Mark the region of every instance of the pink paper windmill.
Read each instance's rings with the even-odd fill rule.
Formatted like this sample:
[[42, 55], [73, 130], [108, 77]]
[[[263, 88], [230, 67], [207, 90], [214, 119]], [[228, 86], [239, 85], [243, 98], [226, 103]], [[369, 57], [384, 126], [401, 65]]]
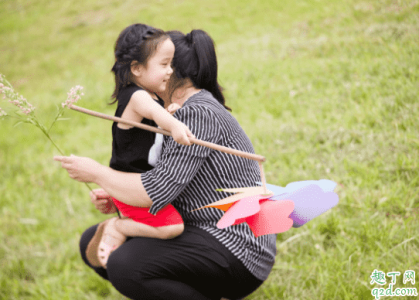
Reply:
[[[266, 184], [262, 164], [266, 159], [262, 156], [244, 152], [196, 139], [189, 139], [192, 143], [210, 148], [219, 151], [258, 161], [260, 167], [262, 186], [258, 187], [248, 187], [227, 189], [218, 190], [236, 194], [197, 209], [213, 207], [223, 210], [224, 214], [217, 224], [217, 228], [224, 228], [246, 222], [256, 237], [263, 235], [281, 233], [289, 230], [292, 226], [299, 227], [333, 207], [338, 203], [338, 197], [333, 191], [336, 185], [333, 181], [328, 180], [291, 182], [285, 188], [277, 186]], [[170, 132], [143, 124], [104, 114], [73, 105], [68, 105], [71, 109], [97, 117], [133, 126], [165, 135], [171, 136]]]
[[252, 187], [248, 188], [224, 189], [217, 190], [232, 193], [237, 193], [234, 195], [210, 204], [198, 209], [213, 207], [225, 211], [225, 213], [216, 226], [221, 229], [230, 226], [239, 224], [246, 222], [256, 237], [267, 234], [273, 234], [285, 232], [291, 228], [293, 224], [293, 220], [289, 216], [292, 212], [295, 204], [291, 201], [278, 201], [268, 200], [274, 194], [268, 190], [266, 193], [263, 187]]
[[216, 225], [220, 229], [246, 222], [256, 237], [267, 234], [273, 234], [285, 232], [292, 227], [299, 227], [335, 206], [338, 202], [338, 196], [333, 191], [336, 185], [335, 181], [323, 180], [316, 181], [312, 180], [308, 181], [295, 182], [288, 184], [285, 188], [273, 185], [267, 184], [266, 187], [275, 192], [269, 191], [265, 192], [263, 187], [240, 188], [234, 189], [221, 189], [220, 191], [228, 192], [236, 194], [201, 208], [215, 207], [226, 212]]

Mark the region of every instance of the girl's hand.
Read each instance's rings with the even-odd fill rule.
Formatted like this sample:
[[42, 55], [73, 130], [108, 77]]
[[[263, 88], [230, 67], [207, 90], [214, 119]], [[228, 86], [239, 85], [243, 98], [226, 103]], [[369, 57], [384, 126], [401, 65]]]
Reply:
[[117, 212], [116, 206], [115, 206], [108, 193], [107, 193], [102, 189], [96, 189], [92, 191], [91, 190], [90, 195], [91, 201], [97, 210], [104, 214], [112, 214]]
[[173, 103], [169, 105], [166, 110], [172, 115], [180, 108], [182, 107], [180, 105], [176, 103]]
[[97, 162], [92, 159], [85, 157], [80, 157], [72, 155], [70, 156], [54, 156], [54, 161], [60, 161], [62, 167], [66, 169], [68, 173], [71, 178], [81, 182], [95, 182], [97, 176], [103, 166]]
[[[174, 140], [178, 143], [184, 145], [190, 145], [192, 144], [189, 139], [190, 137], [194, 138], [193, 134], [190, 131], [186, 125], [179, 121], [177, 121], [172, 123], [171, 133]], [[177, 110], [181, 108], [180, 104], [175, 103], [171, 103], [166, 109], [172, 116]]]
[[189, 138], [195, 138], [195, 137], [190, 131], [186, 125], [179, 121], [176, 121], [172, 127], [171, 129], [171, 133], [174, 140], [178, 143], [184, 145], [192, 145]]

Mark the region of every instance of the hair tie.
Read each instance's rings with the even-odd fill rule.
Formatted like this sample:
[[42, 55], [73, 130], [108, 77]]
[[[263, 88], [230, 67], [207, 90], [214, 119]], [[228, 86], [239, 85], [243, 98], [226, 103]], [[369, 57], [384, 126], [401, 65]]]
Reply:
[[143, 42], [145, 40], [146, 40], [154, 35], [155, 31], [156, 32], [154, 28], [150, 28], [146, 30], [142, 37]]
[[116, 61], [115, 64], [120, 65], [126, 65], [130, 63], [129, 61]]
[[187, 33], [189, 34], [186, 34], [185, 39], [189, 44], [193, 44], [192, 38], [192, 34], [191, 33]]

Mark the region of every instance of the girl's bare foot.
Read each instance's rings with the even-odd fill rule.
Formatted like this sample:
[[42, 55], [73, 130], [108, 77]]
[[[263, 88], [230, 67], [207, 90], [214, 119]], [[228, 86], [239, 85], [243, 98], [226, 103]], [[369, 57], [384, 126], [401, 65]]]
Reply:
[[103, 231], [103, 234], [98, 247], [97, 255], [100, 263], [102, 267], [106, 268], [107, 262], [110, 255], [115, 250], [125, 242], [126, 236], [120, 233], [116, 228], [115, 223], [118, 219], [118, 217], [111, 218], [107, 223]]

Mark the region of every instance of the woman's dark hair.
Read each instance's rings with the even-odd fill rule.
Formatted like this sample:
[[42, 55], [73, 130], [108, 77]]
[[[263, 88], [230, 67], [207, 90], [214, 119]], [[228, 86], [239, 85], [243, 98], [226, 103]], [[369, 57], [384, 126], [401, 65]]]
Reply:
[[115, 63], [111, 70], [115, 76], [115, 89], [111, 97], [116, 100], [109, 104], [113, 104], [117, 101], [118, 95], [122, 88], [125, 87], [131, 83], [131, 66], [133, 61], [137, 61], [141, 65], [146, 66], [148, 59], [153, 55], [160, 43], [170, 37], [163, 31], [144, 24], [133, 24], [124, 29], [120, 34], [115, 44], [114, 55], [115, 53]]
[[218, 68], [214, 45], [213, 41], [209, 35], [203, 30], [193, 30], [186, 35], [178, 31], [169, 31], [167, 32], [175, 46], [175, 53], [172, 63], [172, 67], [174, 71], [169, 81], [168, 88], [168, 95], [171, 98], [175, 90], [185, 84], [187, 79], [190, 79], [196, 89], [207, 89], [227, 110], [231, 111], [231, 109], [225, 105], [225, 99], [222, 93], [222, 87], [218, 84], [217, 77]]

